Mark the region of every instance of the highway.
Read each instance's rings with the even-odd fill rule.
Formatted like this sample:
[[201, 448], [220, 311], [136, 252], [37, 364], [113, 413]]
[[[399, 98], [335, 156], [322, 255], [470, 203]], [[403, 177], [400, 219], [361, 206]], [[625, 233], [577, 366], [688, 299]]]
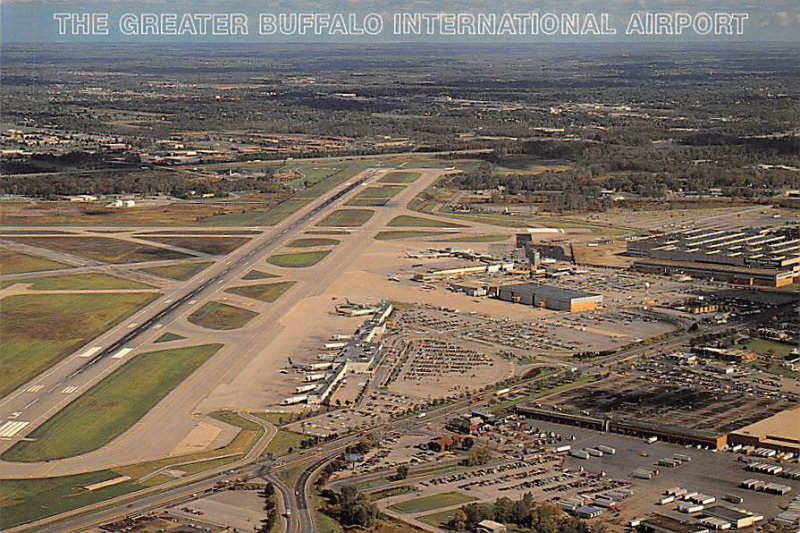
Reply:
[[6, 421], [18, 422], [19, 431], [0, 441], [0, 453], [50, 418], [81, 393], [123, 364], [140, 345], [139, 339], [156, 331], [191, 309], [194, 304], [220, 290], [226, 283], [234, 280], [255, 262], [285, 241], [295, 236], [300, 230], [352, 192], [375, 176], [378, 170], [370, 169], [363, 172], [361, 177], [345, 184], [326, 197], [313, 203], [303, 212], [290, 216], [287, 220], [255, 238], [231, 254], [220, 259], [200, 275], [198, 280], [192, 280], [176, 291], [160, 298], [35, 378], [0, 400], [0, 424]]

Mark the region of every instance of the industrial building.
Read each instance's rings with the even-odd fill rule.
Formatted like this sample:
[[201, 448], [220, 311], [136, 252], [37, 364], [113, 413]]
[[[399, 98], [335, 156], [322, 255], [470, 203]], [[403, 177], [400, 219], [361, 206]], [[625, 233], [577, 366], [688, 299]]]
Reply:
[[753, 446], [800, 454], [800, 408], [782, 411], [772, 416], [734, 431], [728, 437], [728, 442], [734, 445]]
[[657, 438], [657, 440], [685, 445], [698, 445], [716, 449], [724, 447], [728, 442], [726, 435], [714, 432], [682, 427], [652, 424], [633, 419], [614, 419], [601, 415], [595, 416], [573, 413], [562, 410], [547, 409], [528, 405], [519, 405], [514, 409], [518, 414], [535, 419], [544, 420], [561, 424], [593, 429], [597, 431], [628, 435], [643, 438]]
[[499, 298], [506, 301], [555, 310], [575, 312], [596, 310], [603, 303], [603, 296], [585, 292], [532, 283], [522, 283], [503, 286], [499, 288]]
[[649, 533], [709, 533], [710, 530], [706, 527], [689, 522], [683, 522], [671, 517], [663, 515], [655, 515], [642, 519], [639, 523], [638, 530]]
[[736, 230], [703, 228], [629, 240], [627, 244], [627, 255], [640, 258], [633, 262], [632, 268], [639, 271], [663, 274], [682, 274], [696, 277], [711, 278], [737, 284], [779, 287], [791, 284], [800, 279], [800, 239], [788, 237], [772, 229]]

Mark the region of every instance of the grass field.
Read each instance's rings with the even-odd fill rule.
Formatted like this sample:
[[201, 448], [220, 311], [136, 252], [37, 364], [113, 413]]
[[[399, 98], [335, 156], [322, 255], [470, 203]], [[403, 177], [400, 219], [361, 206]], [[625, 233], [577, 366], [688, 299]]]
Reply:
[[310, 230], [305, 232], [305, 234], [310, 235], [348, 235], [351, 233], [346, 230]]
[[287, 247], [297, 248], [312, 247], [333, 246], [340, 243], [340, 241], [336, 239], [328, 238], [301, 238], [290, 241], [287, 245]]
[[268, 283], [234, 287], [226, 289], [226, 292], [266, 302], [274, 302], [284, 293], [296, 283], [293, 281], [285, 281], [287, 282]]
[[486, 235], [466, 235], [435, 239], [435, 242], [469, 243], [486, 243], [507, 241], [512, 235], [488, 234]]
[[290, 453], [290, 450], [299, 450], [301, 441], [307, 438], [305, 435], [281, 429], [278, 429], [276, 434], [265, 450], [265, 453], [270, 454], [274, 457], [279, 457]]
[[747, 348], [756, 352], [760, 357], [770, 353], [781, 358], [783, 358], [791, 353], [792, 350], [798, 346], [764, 339], [752, 339], [745, 344]]
[[421, 169], [434, 168], [434, 169], [447, 168], [453, 166], [453, 163], [449, 161], [420, 160], [419, 160], [415, 161], [411, 161], [407, 162], [403, 165], [406, 168], [418, 169], [421, 168]]
[[453, 509], [451, 510], [438, 512], [425, 515], [418, 517], [417, 519], [425, 523], [438, 528], [446, 529], [446, 525], [455, 515], [458, 509]]
[[364, 209], [340, 209], [330, 214], [317, 224], [318, 226], [341, 227], [357, 227], [361, 226], [369, 220], [373, 215], [375, 211]]
[[406, 215], [402, 215], [393, 219], [388, 225], [391, 227], [462, 227], [464, 226], [456, 223], [436, 220], [427, 218]]
[[355, 197], [348, 201], [345, 205], [350, 206], [383, 206], [393, 197], [405, 188], [403, 185], [385, 185], [381, 186], [369, 187], [360, 191]]
[[171, 342], [172, 341], [186, 339], [183, 336], [168, 332], [157, 338], [154, 342], [157, 343]]
[[0, 249], [0, 273], [1, 275], [54, 270], [70, 267], [65, 264], [6, 249]]
[[401, 513], [418, 513], [450, 506], [455, 505], [468, 503], [476, 499], [456, 492], [449, 492], [447, 493], [437, 494], [418, 498], [398, 503], [388, 507], [392, 510]]
[[30, 245], [62, 252], [92, 260], [116, 264], [160, 260], [181, 259], [189, 257], [185, 254], [169, 250], [147, 246], [109, 237], [61, 236], [57, 237], [10, 237], [10, 238]]
[[262, 232], [258, 230], [242, 229], [228, 229], [230, 228], [220, 229], [203, 228], [201, 229], [180, 229], [179, 231], [166, 229], [137, 233], [137, 237], [152, 236], [171, 236], [177, 233], [182, 235], [187, 234], [203, 236], [216, 236], [220, 235], [224, 236], [239, 235], [250, 236], [257, 235]]
[[178, 264], [146, 268], [141, 269], [141, 271], [162, 277], [182, 281], [186, 281], [214, 263], [207, 261], [202, 262], [187, 262]]
[[3, 320], [0, 320], [0, 363], [0, 396], [5, 395], [53, 365], [86, 343], [155, 299], [158, 295], [150, 293], [130, 293], [126, 294], [46, 294], [8, 296], [2, 300]]
[[446, 234], [442, 232], [426, 231], [416, 231], [412, 230], [406, 231], [399, 230], [397, 231], [382, 231], [375, 235], [375, 240], [397, 240], [402, 239], [423, 238], [443, 235]]
[[242, 278], [242, 280], [251, 280], [266, 279], [274, 278], [279, 277], [273, 274], [268, 273], [257, 270], [252, 270], [245, 274]]
[[388, 173], [379, 180], [382, 183], [394, 183], [405, 184], [412, 183], [418, 179], [422, 175], [418, 172], [406, 171], [396, 171]]
[[218, 302], [212, 301], [204, 304], [201, 308], [189, 315], [188, 320], [194, 324], [211, 329], [220, 330], [229, 330], [238, 329], [242, 327], [258, 314], [248, 310]]
[[122, 209], [106, 208], [65, 201], [61, 202], [34, 203], [28, 202], [3, 202], [3, 223], [8, 225], [31, 226], [119, 226], [183, 226], [196, 225], [206, 220], [212, 220], [222, 214], [241, 211], [241, 207], [221, 202], [215, 203], [190, 203], [178, 202], [161, 206], [140, 206], [130, 209]]
[[85, 486], [119, 477], [119, 473], [109, 470], [104, 470], [79, 475], [50, 478], [13, 480], [1, 480], [0, 485], [0, 530], [9, 529], [14, 526], [90, 504], [106, 500], [141, 488], [137, 483], [130, 481], [90, 492], [84, 489]]
[[147, 236], [142, 238], [152, 241], [175, 246], [195, 251], [213, 255], [224, 255], [231, 252], [250, 241], [249, 237], [210, 237], [206, 236], [176, 237]]
[[50, 460], [82, 454], [99, 448], [110, 442], [133, 425], [171, 391], [210, 357], [220, 349], [221, 343], [145, 353], [134, 357], [72, 402], [29, 435], [34, 440], [18, 442], [2, 455], [4, 460], [29, 462]]
[[329, 251], [311, 251], [304, 252], [281, 254], [270, 256], [267, 260], [267, 262], [280, 267], [291, 268], [300, 268], [312, 266], [320, 261], [329, 254]]
[[[295, 168], [305, 176], [307, 181], [316, 182], [309, 187], [300, 190], [293, 196], [267, 209], [227, 214], [212, 217], [202, 222], [204, 224], [220, 226], [269, 226], [277, 224], [314, 200], [343, 183], [365, 169], [377, 165], [375, 161], [350, 161], [343, 160], [334, 162], [316, 165], [303, 164]], [[302, 182], [295, 185], [302, 186]]]
[[280, 222], [308, 203], [311, 199], [304, 199], [290, 198], [270, 208], [266, 209], [257, 210], [227, 214], [213, 217], [203, 221], [203, 224], [214, 226], [271, 226]]
[[124, 289], [139, 290], [154, 289], [151, 285], [141, 283], [126, 279], [104, 274], [89, 273], [82, 274], [59, 276], [35, 279], [30, 288], [34, 290], [103, 290]]

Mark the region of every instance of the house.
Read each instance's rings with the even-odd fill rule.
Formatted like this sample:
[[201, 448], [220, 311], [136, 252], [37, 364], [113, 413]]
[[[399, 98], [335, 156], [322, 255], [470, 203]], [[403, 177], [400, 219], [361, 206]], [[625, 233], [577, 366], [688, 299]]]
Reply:
[[477, 524], [475, 532], [480, 533], [506, 533], [508, 529], [505, 525], [499, 523], [492, 520], [487, 520], [482, 521]]
[[472, 434], [477, 432], [481, 419], [477, 418], [470, 419], [463, 417], [458, 417], [447, 421], [445, 428], [453, 432], [464, 434]]

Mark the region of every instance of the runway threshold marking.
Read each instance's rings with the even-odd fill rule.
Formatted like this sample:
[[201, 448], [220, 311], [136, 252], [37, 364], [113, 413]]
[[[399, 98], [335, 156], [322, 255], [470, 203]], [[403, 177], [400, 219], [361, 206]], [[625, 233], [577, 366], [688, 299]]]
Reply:
[[103, 349], [99, 346], [94, 346], [79, 355], [79, 357], [83, 358], [87, 358], [91, 357]]
[[43, 389], [45, 387], [42, 385], [33, 385], [24, 390], [26, 391], [24, 392], [34, 393], [39, 391]]
[[124, 357], [129, 353], [133, 351], [133, 348], [122, 348], [111, 357], [114, 359], [120, 359]]
[[29, 422], [21, 421], [8, 421], [0, 427], [0, 438], [9, 438], [14, 436], [28, 425], [29, 425]]
[[61, 392], [64, 394], [71, 394], [78, 390], [79, 387], [75, 386], [69, 386], [67, 387], [63, 388]]

